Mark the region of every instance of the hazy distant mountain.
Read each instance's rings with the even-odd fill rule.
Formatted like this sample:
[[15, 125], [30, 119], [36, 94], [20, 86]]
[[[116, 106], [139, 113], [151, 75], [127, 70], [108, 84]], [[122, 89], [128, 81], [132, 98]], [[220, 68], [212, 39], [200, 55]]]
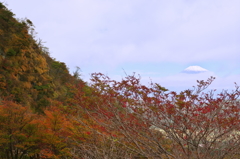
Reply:
[[181, 72], [183, 73], [192, 74], [196, 74], [206, 72], [209, 70], [203, 68], [199, 66], [190, 66], [188, 67]]

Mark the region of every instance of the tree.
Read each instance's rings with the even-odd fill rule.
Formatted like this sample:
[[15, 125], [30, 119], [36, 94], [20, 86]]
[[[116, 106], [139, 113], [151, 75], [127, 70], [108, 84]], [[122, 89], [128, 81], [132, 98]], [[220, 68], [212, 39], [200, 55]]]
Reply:
[[0, 108], [0, 156], [1, 158], [14, 159], [21, 159], [27, 156], [31, 156], [37, 154], [39, 150], [38, 148], [38, 144], [40, 140], [38, 134], [39, 122], [38, 124], [35, 120], [37, 115], [33, 114], [29, 108], [28, 107], [24, 107], [11, 101], [1, 101]]
[[117, 82], [100, 73], [92, 75], [91, 84], [92, 91], [90, 96], [86, 96], [83, 91], [81, 83], [77, 88], [78, 92], [75, 92], [75, 103], [81, 111], [86, 113], [88, 117], [95, 121], [101, 129], [91, 129], [95, 132], [106, 136], [110, 140], [114, 139], [118, 144], [128, 149], [127, 153], [138, 154], [143, 157], [156, 158], [234, 158], [239, 157], [238, 153], [240, 146], [239, 119], [239, 115], [240, 104], [238, 98], [240, 94], [239, 88], [236, 84], [236, 89], [230, 93], [224, 91], [216, 96], [214, 96], [214, 91], [204, 93], [203, 91], [214, 81], [213, 76], [206, 81], [198, 81], [198, 85], [192, 90], [186, 90], [179, 93], [173, 92], [167, 92], [167, 89], [157, 84], [151, 83], [149, 88], [140, 84], [140, 79], [134, 76], [128, 76], [120, 82]]

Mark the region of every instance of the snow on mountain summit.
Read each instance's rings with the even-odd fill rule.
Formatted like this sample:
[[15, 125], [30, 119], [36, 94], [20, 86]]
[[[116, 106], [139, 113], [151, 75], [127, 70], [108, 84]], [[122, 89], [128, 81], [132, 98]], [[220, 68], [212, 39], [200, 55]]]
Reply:
[[195, 74], [198, 73], [207, 72], [208, 70], [203, 68], [199, 66], [190, 66], [188, 67], [181, 72], [184, 73]]

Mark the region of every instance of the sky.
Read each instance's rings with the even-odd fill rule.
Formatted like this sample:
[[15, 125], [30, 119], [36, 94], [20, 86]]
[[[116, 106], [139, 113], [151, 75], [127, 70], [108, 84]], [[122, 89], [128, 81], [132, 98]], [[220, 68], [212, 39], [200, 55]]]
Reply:
[[[45, 42], [44, 45], [49, 48], [50, 55], [59, 61], [65, 62], [71, 73], [75, 71], [77, 66], [81, 69], [82, 78], [89, 82], [90, 74], [96, 72], [101, 72], [116, 80], [120, 80], [127, 75], [131, 75], [135, 72], [141, 76], [141, 80], [143, 84], [147, 84], [151, 81], [159, 84], [162, 86], [174, 91], [179, 91], [192, 88], [196, 84], [196, 80], [205, 80], [211, 76], [217, 77], [209, 88], [220, 90], [224, 89], [233, 90], [235, 81], [240, 85], [240, 2], [239, 0], [43, 0], [39, 1], [27, 0], [0, 0], [6, 4], [8, 8], [14, 13], [16, 18], [29, 18], [33, 23], [38, 36], [35, 36]], [[192, 75], [181, 72], [189, 66], [199, 66], [209, 71]]]

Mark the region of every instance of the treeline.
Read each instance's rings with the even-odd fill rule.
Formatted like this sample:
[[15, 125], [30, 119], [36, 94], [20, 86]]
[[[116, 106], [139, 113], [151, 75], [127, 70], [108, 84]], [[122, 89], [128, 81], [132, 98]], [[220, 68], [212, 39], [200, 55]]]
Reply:
[[48, 158], [110, 158], [122, 159], [131, 158], [147, 158], [151, 159], [158, 158], [197, 158], [195, 159], [209, 158], [218, 159], [239, 158], [240, 142], [240, 106], [239, 97], [240, 93], [238, 85], [231, 93], [224, 91], [215, 97], [213, 92], [205, 93], [201, 92], [211, 84], [214, 78], [211, 78], [206, 81], [199, 81], [195, 90], [185, 90], [178, 94], [175, 92], [171, 92], [157, 84], [152, 84], [148, 87], [140, 84], [140, 79], [135, 76], [128, 76], [120, 82], [115, 81], [100, 73], [96, 74], [92, 74], [91, 82], [87, 86], [83, 81], [75, 85], [68, 85], [71, 95], [66, 100], [65, 104], [56, 101], [52, 101], [50, 106], [44, 109], [43, 113], [39, 114], [34, 113], [31, 108], [6, 99], [1, 101], [0, 106], [0, 158], [27, 158], [31, 159]]
[[50, 57], [49, 53], [40, 40], [36, 40], [34, 36], [34, 26], [29, 19], [18, 20], [14, 18], [14, 14], [0, 2], [0, 158], [13, 159], [33, 159], [48, 158], [77, 159], [81, 158], [88, 159], [134, 159], [147, 158], [151, 159], [160, 158], [167, 158], [171, 159], [180, 158], [193, 158], [200, 159], [204, 158], [219, 159], [240, 158], [240, 116], [239, 112], [240, 106], [239, 97], [240, 93], [238, 85], [231, 93], [225, 91], [215, 96], [213, 91], [202, 93], [213, 82], [214, 78], [210, 78], [206, 81], [198, 81], [198, 85], [192, 90], [185, 90], [179, 93], [170, 91], [156, 83], [152, 83], [148, 86], [142, 85], [139, 78], [132, 74], [117, 82], [100, 73], [92, 73], [91, 82], [87, 83], [80, 79], [78, 70], [71, 76], [65, 64]]

